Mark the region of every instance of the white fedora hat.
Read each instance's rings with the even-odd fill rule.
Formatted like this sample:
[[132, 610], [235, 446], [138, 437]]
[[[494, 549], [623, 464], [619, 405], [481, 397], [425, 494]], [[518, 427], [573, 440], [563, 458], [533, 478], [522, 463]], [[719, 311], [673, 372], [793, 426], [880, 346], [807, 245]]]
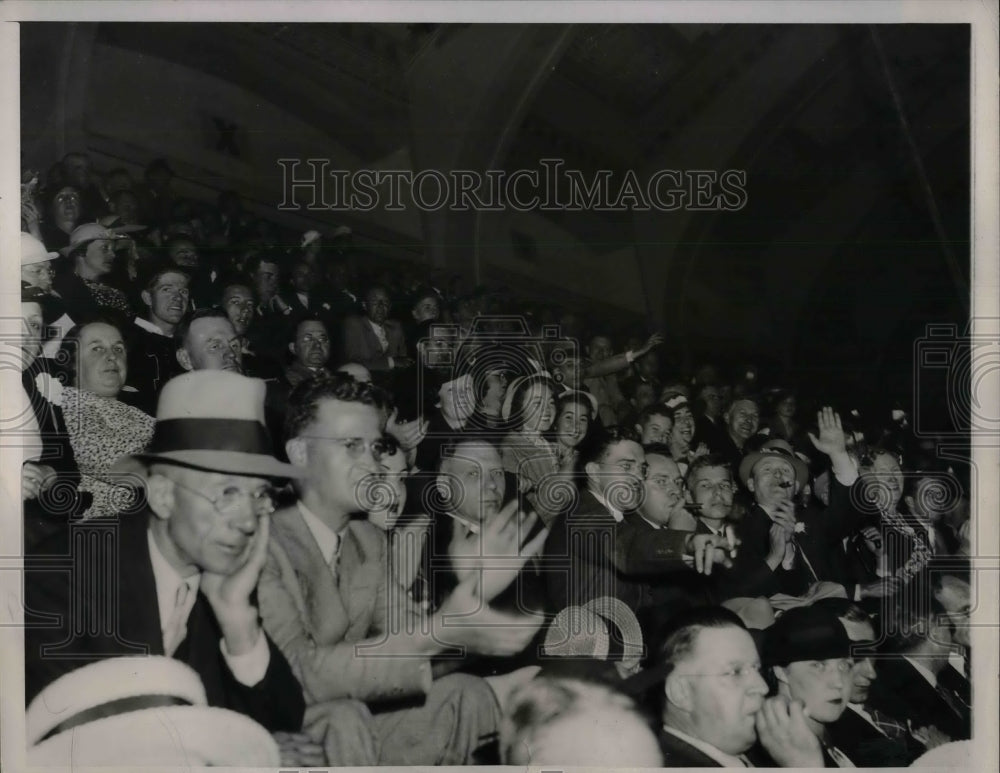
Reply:
[[248, 717], [226, 709], [209, 707], [198, 675], [187, 665], [171, 658], [152, 656], [116, 658], [96, 662], [62, 675], [36, 696], [26, 712], [27, 760], [30, 765], [91, 766], [219, 766], [274, 767], [281, 763], [277, 746], [269, 732]]
[[177, 376], [165, 384], [159, 398], [153, 437], [144, 452], [120, 458], [113, 467], [114, 472], [132, 472], [153, 462], [175, 464], [204, 471], [273, 478], [299, 478], [304, 473], [300, 468], [278, 461], [274, 456], [264, 417], [265, 382], [227, 371], [197, 370]]
[[30, 234], [21, 231], [21, 248], [20, 263], [22, 266], [35, 264], [48, 261], [59, 257], [59, 252], [48, 251], [42, 242]]

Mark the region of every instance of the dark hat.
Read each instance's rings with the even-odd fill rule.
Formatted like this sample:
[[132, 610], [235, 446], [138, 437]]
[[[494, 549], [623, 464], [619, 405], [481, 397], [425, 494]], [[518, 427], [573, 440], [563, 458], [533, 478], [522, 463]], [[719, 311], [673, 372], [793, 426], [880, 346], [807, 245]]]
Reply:
[[851, 657], [852, 644], [843, 625], [833, 613], [825, 609], [812, 606], [792, 608], [782, 614], [772, 626], [765, 631], [761, 657], [765, 665], [786, 665], [790, 663]]
[[37, 303], [42, 311], [43, 323], [46, 327], [50, 326], [66, 313], [62, 300], [34, 286], [22, 283], [21, 292], [21, 303]]
[[739, 479], [746, 485], [755, 465], [764, 458], [778, 456], [786, 460], [793, 467], [797, 484], [804, 484], [809, 478], [809, 466], [797, 456], [789, 443], [781, 439], [773, 439], [765, 442], [758, 451], [746, 455], [741, 461], [739, 467]]

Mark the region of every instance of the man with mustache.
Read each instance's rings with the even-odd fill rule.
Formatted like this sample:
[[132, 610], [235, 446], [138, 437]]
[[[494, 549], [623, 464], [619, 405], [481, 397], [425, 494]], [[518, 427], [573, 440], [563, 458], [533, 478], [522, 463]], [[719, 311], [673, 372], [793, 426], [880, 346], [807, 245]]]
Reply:
[[154, 267], [145, 280], [141, 299], [146, 308], [145, 316], [136, 316], [131, 329], [128, 351], [128, 385], [136, 389], [139, 394], [138, 406], [150, 414], [154, 414], [160, 391], [167, 381], [181, 371], [173, 341], [173, 333], [189, 308], [189, 275], [174, 264], [165, 262]]

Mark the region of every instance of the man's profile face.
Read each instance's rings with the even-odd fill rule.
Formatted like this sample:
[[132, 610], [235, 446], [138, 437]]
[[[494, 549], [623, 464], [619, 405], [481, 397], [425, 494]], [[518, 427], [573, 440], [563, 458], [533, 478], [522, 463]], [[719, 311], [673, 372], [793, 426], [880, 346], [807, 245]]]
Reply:
[[226, 288], [222, 301], [222, 305], [237, 335], [242, 337], [246, 334], [253, 319], [254, 309], [254, 301], [253, 294], [250, 288], [242, 285], [234, 285]]
[[[167, 523], [167, 533], [179, 557], [185, 562], [202, 570], [225, 575], [231, 574], [243, 566], [249, 558], [252, 548], [252, 540], [259, 524], [259, 515], [252, 494], [268, 489], [268, 481], [260, 478], [206, 472], [180, 467], [171, 467], [165, 477], [179, 485], [171, 486], [172, 496]], [[222, 513], [211, 500], [215, 500], [225, 509]], [[231, 502], [231, 507], [221, 504]]]
[[380, 288], [375, 288], [366, 296], [365, 307], [369, 318], [374, 322], [378, 324], [383, 324], [388, 317], [390, 306], [390, 301], [387, 292]]
[[192, 370], [226, 370], [238, 373], [242, 372], [242, 352], [240, 343], [232, 324], [226, 317], [208, 317], [193, 320], [184, 343], [184, 350], [188, 353]]
[[757, 432], [759, 425], [759, 412], [756, 405], [752, 402], [747, 400], [736, 400], [726, 414], [726, 421], [729, 432], [740, 444], [744, 443]]
[[193, 242], [188, 239], [176, 239], [169, 244], [168, 253], [172, 261], [177, 265], [188, 268], [197, 268], [199, 263], [199, 256], [196, 248]]
[[712, 466], [695, 469], [688, 482], [689, 492], [692, 502], [700, 506], [700, 516], [708, 519], [721, 521], [727, 518], [731, 511], [735, 490], [729, 470], [725, 467]]
[[609, 358], [613, 353], [612, 347], [610, 339], [604, 336], [597, 336], [592, 339], [589, 349], [589, 354], [592, 361], [599, 362]]
[[774, 505], [782, 501], [790, 501], [795, 493], [795, 471], [791, 462], [776, 455], [766, 456], [755, 464], [748, 480], [748, 488], [754, 495], [757, 502], [762, 505]]
[[[851, 703], [862, 704], [866, 702], [869, 695], [871, 684], [877, 677], [873, 658], [856, 655], [851, 674], [851, 691], [849, 699]], [[857, 622], [840, 618], [851, 642], [872, 642], [875, 638], [874, 628], [870, 622]]]
[[840, 717], [848, 704], [853, 688], [853, 670], [854, 664], [852, 658], [832, 658], [824, 660], [794, 662], [783, 668], [775, 668], [785, 673], [787, 679], [781, 683], [787, 697], [802, 702], [809, 713], [810, 718], [822, 724], [836, 722]]
[[155, 320], [160, 320], [174, 326], [179, 323], [187, 309], [189, 297], [188, 285], [189, 281], [186, 275], [176, 272], [168, 272], [160, 275], [151, 291], [143, 291], [142, 297], [149, 307], [151, 315]]
[[329, 336], [323, 323], [316, 320], [307, 320], [300, 323], [297, 329], [293, 349], [296, 360], [306, 367], [315, 369], [325, 366], [330, 356], [331, 346]]
[[653, 414], [647, 418], [640, 428], [641, 432], [641, 441], [643, 445], [659, 443], [667, 443], [672, 432], [673, 426], [673, 421], [670, 416], [659, 414]]
[[253, 277], [257, 294], [262, 301], [268, 300], [276, 294], [277, 290], [279, 275], [279, 270], [277, 264], [267, 261], [261, 261], [257, 269], [254, 273]]
[[754, 641], [746, 630], [732, 625], [720, 628], [704, 628], [698, 634], [691, 654], [676, 666], [676, 674], [669, 677], [684, 679], [691, 690], [692, 705], [689, 718], [698, 737], [726, 753], [736, 755], [746, 752], [756, 741], [755, 716], [762, 706], [768, 690], [767, 685], [760, 673], [760, 660]]
[[945, 609], [954, 627], [954, 641], [965, 646], [972, 646], [969, 638], [970, 630], [970, 617], [972, 609], [971, 592], [971, 585], [963, 579], [949, 575], [944, 575], [941, 579], [941, 588], [935, 592], [935, 597]]
[[588, 476], [611, 507], [622, 512], [637, 508], [644, 494], [645, 456], [643, 449], [638, 443], [628, 440], [620, 440], [612, 445], [606, 452], [604, 459], [597, 463], [591, 463], [586, 466]]
[[442, 460], [439, 482], [448, 501], [448, 510], [470, 522], [482, 523], [498, 512], [502, 506], [505, 493], [505, 477], [499, 452], [492, 446], [486, 443], [463, 443], [456, 448], [453, 455]]
[[461, 422], [467, 420], [475, 410], [475, 397], [472, 377], [466, 374], [459, 378], [446, 383], [441, 388], [439, 392], [440, 411], [443, 416]]
[[667, 526], [674, 510], [683, 500], [683, 480], [678, 467], [673, 460], [660, 454], [647, 454], [646, 459], [648, 468], [644, 484], [644, 496], [639, 512], [648, 520], [661, 526]]
[[636, 369], [639, 375], [645, 379], [654, 379], [658, 376], [659, 370], [659, 359], [656, 351], [650, 351], [642, 357], [636, 362]]

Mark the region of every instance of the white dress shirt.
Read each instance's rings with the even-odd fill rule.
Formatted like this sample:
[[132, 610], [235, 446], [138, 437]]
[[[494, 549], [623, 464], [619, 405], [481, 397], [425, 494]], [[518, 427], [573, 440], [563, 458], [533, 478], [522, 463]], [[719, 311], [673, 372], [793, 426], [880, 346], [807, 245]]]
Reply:
[[[188, 592], [183, 619], [186, 621], [197, 598], [201, 576], [197, 574], [184, 578], [169, 563], [159, 550], [150, 529], [147, 536], [161, 622], [162, 627], [173, 617], [179, 586], [186, 582], [192, 592]], [[237, 681], [246, 686], [251, 687], [257, 684], [264, 678], [270, 661], [270, 651], [262, 629], [254, 646], [245, 654], [234, 656], [229, 654], [224, 639], [220, 640], [220, 650], [225, 661]]]
[[325, 523], [299, 500], [297, 506], [318, 546], [323, 557], [328, 566], [333, 566], [338, 558], [344, 532], [347, 527], [339, 532], [332, 531]]
[[169, 338], [170, 336], [152, 322], [140, 317], [136, 317], [134, 320], [134, 324], [146, 331], [154, 334]]

